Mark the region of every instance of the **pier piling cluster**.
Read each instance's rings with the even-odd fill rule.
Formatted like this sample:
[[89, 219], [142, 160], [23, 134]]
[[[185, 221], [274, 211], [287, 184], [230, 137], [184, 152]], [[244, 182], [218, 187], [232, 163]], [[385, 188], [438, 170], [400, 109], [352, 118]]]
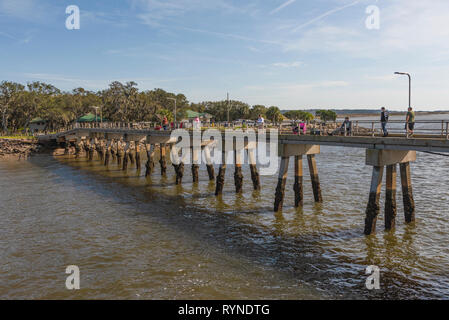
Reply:
[[[178, 163], [172, 163], [176, 177], [176, 185], [181, 185], [184, 177], [185, 163], [191, 163], [192, 183], [198, 183], [200, 179], [199, 172], [202, 154], [204, 156], [209, 181], [215, 181], [215, 195], [219, 197], [223, 193], [227, 166], [226, 161], [230, 151], [234, 156], [234, 184], [236, 193], [242, 193], [244, 185], [244, 179], [242, 167], [246, 153], [249, 164], [253, 189], [257, 191], [261, 189], [260, 178], [256, 158], [256, 147], [249, 142], [238, 147], [235, 142], [231, 150], [221, 150], [222, 161], [218, 168], [217, 176], [211, 157], [211, 152], [215, 144], [213, 140], [191, 147], [187, 157], [177, 145], [178, 140], [166, 135], [160, 134], [156, 135], [128, 132], [108, 133], [91, 130], [87, 133], [73, 133], [61, 136], [59, 141], [65, 144], [65, 155], [73, 148], [76, 159], [84, 153], [88, 160], [93, 161], [95, 152], [106, 167], [114, 161], [124, 172], [132, 166], [141, 171], [142, 151], [146, 152], [145, 177], [150, 177], [155, 171], [155, 155], [159, 153], [160, 174], [164, 177], [167, 173], [167, 155], [175, 156], [179, 159]], [[415, 222], [415, 207], [412, 188], [410, 163], [416, 160], [416, 151], [402, 150], [387, 150], [366, 148], [366, 164], [373, 167], [368, 202], [365, 213], [364, 234], [369, 235], [375, 232], [377, 220], [380, 210], [380, 198], [384, 173], [386, 169], [385, 198], [385, 230], [395, 229], [397, 210], [396, 196], [398, 167], [400, 172], [404, 209], [405, 223]], [[314, 202], [319, 203], [323, 201], [316, 159], [316, 155], [320, 153], [320, 145], [313, 144], [290, 142], [289, 138], [278, 143], [278, 154], [280, 161], [278, 180], [275, 192], [273, 211], [278, 212], [283, 209], [290, 159], [294, 160], [294, 182], [293, 187], [295, 208], [303, 206], [304, 200], [304, 184], [303, 161], [306, 155], [309, 170]]]

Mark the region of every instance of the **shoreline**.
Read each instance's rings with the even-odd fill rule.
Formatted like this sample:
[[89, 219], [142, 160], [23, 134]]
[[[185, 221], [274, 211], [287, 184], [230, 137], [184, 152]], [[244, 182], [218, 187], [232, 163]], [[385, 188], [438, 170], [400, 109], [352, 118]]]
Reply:
[[34, 154], [39, 153], [43, 150], [43, 147], [39, 144], [37, 140], [31, 139], [23, 139], [11, 137], [2, 137], [0, 140], [0, 160], [6, 159], [7, 160], [19, 160], [26, 159]]
[[[380, 115], [380, 110], [379, 113], [355, 113], [339, 114], [337, 115], [337, 119], [344, 119], [345, 117], [356, 118], [365, 117], [369, 118], [374, 117], [379, 117]], [[415, 114], [418, 115], [449, 115], [449, 111], [434, 112], [428, 111], [416, 111]], [[405, 117], [407, 113], [406, 111], [402, 112], [390, 111], [389, 114], [391, 116], [403, 116]]]

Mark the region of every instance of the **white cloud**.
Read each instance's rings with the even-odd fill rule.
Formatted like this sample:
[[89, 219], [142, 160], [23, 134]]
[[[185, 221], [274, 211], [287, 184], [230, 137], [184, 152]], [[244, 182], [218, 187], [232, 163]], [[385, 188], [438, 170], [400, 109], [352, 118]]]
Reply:
[[294, 61], [296, 62], [281, 62], [273, 63], [272, 66], [282, 68], [295, 68], [299, 67], [303, 65], [303, 63], [298, 61]]

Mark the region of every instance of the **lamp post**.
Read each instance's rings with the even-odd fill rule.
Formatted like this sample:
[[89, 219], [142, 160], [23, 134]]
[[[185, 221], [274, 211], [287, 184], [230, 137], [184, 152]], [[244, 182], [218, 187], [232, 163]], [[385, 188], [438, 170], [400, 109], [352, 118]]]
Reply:
[[230, 125], [229, 120], [230, 122], [229, 116], [229, 112], [230, 108], [229, 104], [230, 102], [229, 97], [229, 93], [227, 93], [227, 120], [228, 126]]
[[177, 102], [175, 98], [168, 98], [169, 100], [173, 100], [174, 102], [174, 125], [176, 130], [177, 128], [177, 119], [176, 115], [177, 111], [177, 106], [176, 104]]
[[411, 106], [411, 75], [409, 73], [401, 72], [395, 72], [396, 75], [407, 75], [409, 79], [409, 109]]
[[95, 122], [98, 123], [98, 116], [97, 118], [98, 109], [100, 109], [100, 122], [102, 125], [102, 111], [101, 107], [95, 106], [93, 106], [91, 107], [95, 109]]

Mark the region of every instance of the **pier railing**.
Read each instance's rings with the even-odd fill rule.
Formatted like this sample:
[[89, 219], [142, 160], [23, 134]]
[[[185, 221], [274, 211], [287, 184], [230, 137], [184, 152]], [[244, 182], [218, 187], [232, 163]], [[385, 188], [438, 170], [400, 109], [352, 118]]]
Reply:
[[[328, 123], [317, 121], [309, 125], [306, 134], [319, 135], [331, 135], [354, 136], [369, 136], [374, 137], [379, 136], [383, 136], [382, 125], [380, 121], [364, 120], [353, 120], [348, 124], [344, 125], [344, 121], [339, 121]], [[449, 120], [416, 120], [414, 126], [414, 136], [424, 138], [436, 138], [449, 140]], [[393, 136], [398, 137], [402, 136], [406, 137], [407, 133], [406, 126], [406, 122], [401, 120], [389, 120], [386, 126], [389, 136]], [[281, 127], [281, 133], [286, 134], [292, 134], [293, 125], [285, 125]]]
[[[380, 121], [364, 120], [352, 120], [349, 125], [343, 125], [344, 121], [327, 122], [313, 121], [307, 125], [306, 135], [330, 135], [353, 136], [371, 136], [369, 137], [383, 136], [382, 127]], [[60, 129], [53, 133], [59, 133], [79, 128], [94, 128], [122, 130], [165, 130], [157, 123], [152, 123], [146, 122], [142, 123], [120, 122], [105, 122], [101, 123], [76, 123]], [[449, 140], [449, 120], [416, 120], [414, 127], [414, 136], [418, 138], [433, 138]], [[399, 120], [391, 120], [387, 122], [387, 129], [389, 136], [400, 137], [406, 137], [406, 125], [405, 121]], [[266, 125], [264, 129], [277, 128], [281, 134], [293, 134], [294, 123], [285, 123], [278, 125]], [[245, 130], [247, 128], [258, 130], [258, 126], [250, 126], [246, 127], [230, 125], [225, 127], [222, 123], [217, 123], [212, 126], [209, 124], [205, 127], [210, 128], [224, 129], [231, 128], [241, 128]], [[304, 134], [300, 129], [299, 134]], [[169, 130], [174, 128], [169, 126]]]

